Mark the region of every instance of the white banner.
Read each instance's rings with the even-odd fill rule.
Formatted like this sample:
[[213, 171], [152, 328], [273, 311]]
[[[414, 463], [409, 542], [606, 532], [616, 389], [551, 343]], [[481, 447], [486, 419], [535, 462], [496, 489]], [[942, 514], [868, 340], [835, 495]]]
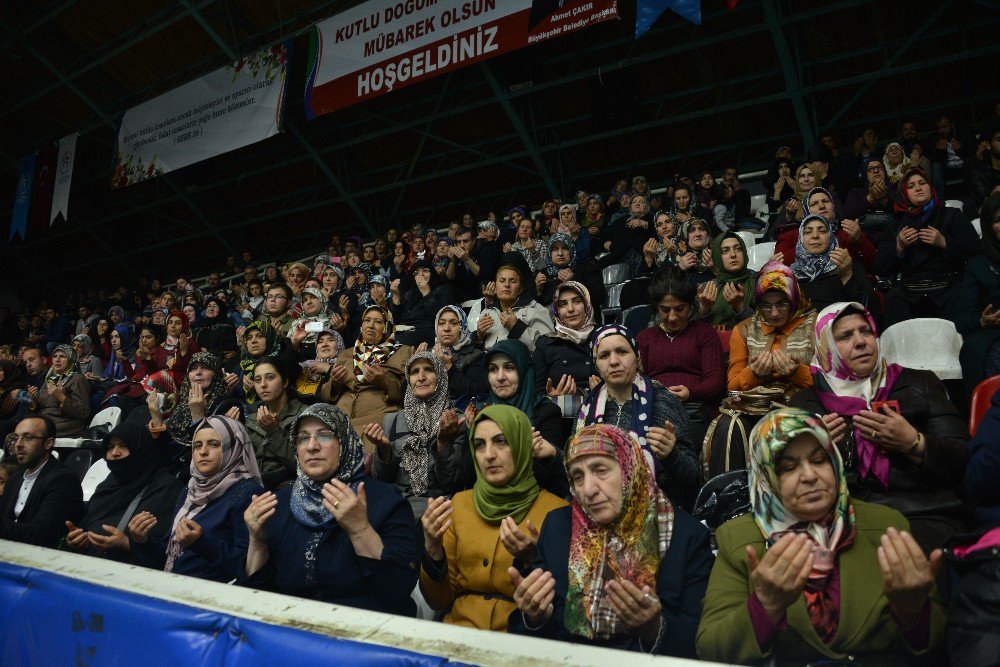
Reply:
[[116, 167], [112, 179], [112, 188], [124, 187], [251, 144], [277, 134], [280, 130], [289, 47], [289, 42], [262, 50], [128, 110], [124, 115], [118, 134]]
[[64, 220], [68, 220], [68, 204], [74, 163], [77, 134], [71, 134], [61, 139], [59, 143], [50, 216], [50, 227], [54, 222], [57, 216], [61, 213]]

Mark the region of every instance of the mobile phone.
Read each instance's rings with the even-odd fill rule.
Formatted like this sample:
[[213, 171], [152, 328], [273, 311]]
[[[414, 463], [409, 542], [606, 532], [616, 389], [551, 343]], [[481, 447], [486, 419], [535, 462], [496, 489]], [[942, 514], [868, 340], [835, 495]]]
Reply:
[[323, 322], [307, 322], [304, 327], [304, 331], [311, 333], [318, 333], [323, 331], [324, 327]]
[[876, 401], [872, 402], [872, 412], [880, 413], [884, 406], [898, 414], [901, 414], [898, 400], [889, 400], [887, 401]]

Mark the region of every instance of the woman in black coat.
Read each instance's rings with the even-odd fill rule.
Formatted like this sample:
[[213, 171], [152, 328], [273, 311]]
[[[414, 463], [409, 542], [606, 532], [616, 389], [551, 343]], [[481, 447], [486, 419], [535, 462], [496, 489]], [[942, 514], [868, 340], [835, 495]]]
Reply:
[[893, 228], [880, 242], [874, 268], [876, 275], [886, 279], [900, 278], [899, 284], [885, 294], [884, 326], [888, 327], [898, 322], [919, 317], [938, 317], [953, 320], [957, 293], [966, 262], [980, 251], [980, 240], [975, 230], [960, 210], [944, 206], [920, 168], [909, 170], [900, 185], [900, 196], [895, 205], [897, 219]]
[[[436, 316], [440, 309], [449, 304], [455, 303], [455, 296], [451, 286], [441, 283], [440, 276], [429, 260], [421, 260], [414, 263], [409, 275], [398, 282], [391, 282], [392, 295], [390, 309], [397, 327], [397, 340], [403, 344], [417, 346], [423, 343], [432, 344], [435, 338]], [[407, 326], [413, 329], [406, 330]], [[411, 285], [407, 290], [407, 284]]]
[[566, 281], [561, 284], [552, 302], [551, 310], [555, 324], [555, 331], [538, 337], [533, 358], [536, 394], [552, 396], [580, 396], [587, 393], [591, 377], [600, 377], [594, 363], [589, 341], [594, 327], [594, 312], [588, 288], [576, 281]]

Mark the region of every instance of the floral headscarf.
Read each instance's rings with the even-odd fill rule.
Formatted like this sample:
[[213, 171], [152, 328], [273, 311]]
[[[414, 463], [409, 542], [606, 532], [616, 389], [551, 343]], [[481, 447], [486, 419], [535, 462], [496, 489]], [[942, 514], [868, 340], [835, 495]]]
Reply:
[[380, 365], [386, 362], [391, 355], [401, 346], [394, 338], [395, 328], [391, 312], [387, 309], [377, 305], [371, 305], [362, 311], [360, 319], [362, 322], [366, 314], [372, 310], [377, 310], [383, 315], [385, 322], [385, 329], [380, 339], [373, 344], [364, 343], [363, 337], [360, 333], [354, 347], [354, 373], [358, 383], [364, 380], [363, 364], [374, 365]]
[[68, 358], [68, 364], [65, 372], [60, 374], [55, 372], [54, 368], [50, 367], [46, 374], [44, 382], [47, 384], [58, 385], [65, 385], [73, 376], [79, 372], [78, 358], [77, 354], [71, 345], [63, 344], [55, 347], [52, 353], [61, 352]]
[[423, 399], [417, 397], [408, 381], [403, 401], [403, 408], [410, 433], [402, 447], [401, 464], [408, 474], [413, 493], [418, 496], [424, 495], [428, 488], [429, 449], [428, 441], [437, 436], [443, 411], [449, 406], [449, 390], [448, 375], [443, 363], [435, 353], [429, 350], [414, 354], [407, 363], [405, 369], [405, 376], [409, 380], [411, 367], [417, 360], [426, 360], [431, 364], [437, 378], [435, 390], [430, 397]]
[[[190, 376], [186, 374], [177, 398], [176, 408], [168, 421], [168, 426], [171, 436], [177, 444], [190, 444], [189, 429], [192, 423], [189, 401], [191, 387]], [[193, 354], [188, 367], [189, 372], [195, 365], [200, 364], [205, 366], [213, 371], [213, 377], [208, 388], [205, 392], [205, 402], [209, 409], [229, 391], [225, 382], [222, 364], [220, 358], [209, 352], [203, 351]]]
[[[554, 324], [555, 335], [569, 340], [579, 345], [585, 344], [595, 327], [594, 312], [589, 291], [582, 283], [573, 280], [562, 282], [556, 290], [550, 310]], [[583, 325], [578, 329], [574, 329], [562, 323], [558, 313], [558, 305], [561, 293], [565, 290], [571, 290], [576, 292], [582, 299], [585, 305], [585, 315]]]
[[[682, 223], [679, 230], [676, 235], [676, 249], [675, 253], [678, 258], [690, 252], [694, 252], [696, 257], [696, 264], [691, 270], [698, 272], [703, 272], [711, 269], [711, 267], [705, 263], [700, 250], [696, 251], [689, 247], [689, 235], [695, 225], [699, 225], [710, 235], [711, 229], [708, 223], [703, 218], [692, 217]], [[709, 236], [709, 244], [712, 242]]]
[[532, 425], [527, 415], [512, 406], [504, 405], [490, 405], [477, 414], [469, 430], [469, 442], [473, 458], [475, 462], [475, 435], [478, 424], [486, 420], [492, 420], [500, 427], [506, 439], [512, 455], [515, 469], [512, 478], [502, 487], [493, 486], [483, 476], [477, 463], [475, 467], [477, 479], [473, 487], [473, 506], [480, 518], [496, 526], [508, 515], [520, 524], [534, 503], [540, 491], [533, 471], [532, 450]]
[[208, 477], [198, 470], [193, 457], [189, 467], [191, 477], [188, 483], [188, 492], [182, 505], [174, 517], [168, 545], [165, 571], [171, 572], [175, 561], [185, 550], [175, 538], [178, 523], [185, 518], [191, 519], [203, 510], [210, 502], [223, 496], [227, 490], [244, 479], [250, 479], [261, 485], [261, 477], [249, 431], [242, 423], [224, 416], [212, 416], [200, 421], [194, 432], [209, 428], [213, 429], [219, 434], [222, 446], [222, 459], [220, 469]]
[[[836, 272], [838, 267], [830, 257], [830, 253], [839, 246], [832, 224], [822, 216], [811, 214], [803, 218], [799, 226], [798, 238], [795, 249], [795, 259], [790, 268], [799, 279], [813, 280], [822, 275]], [[818, 254], [809, 253], [804, 244], [804, 235], [806, 226], [813, 220], [821, 221], [826, 227], [829, 235], [829, 241], [826, 249]]]
[[[862, 315], [867, 321], [874, 335], [878, 335], [878, 330], [870, 313], [859, 302], [842, 302], [833, 304], [822, 310], [817, 317], [815, 327], [815, 354], [810, 366], [816, 392], [825, 411], [837, 413], [844, 417], [853, 417], [863, 410], [871, 410], [872, 401], [885, 401], [902, 371], [902, 366], [886, 362], [879, 345], [874, 369], [870, 376], [862, 379], [853, 373], [837, 349], [833, 333], [833, 325], [841, 315], [854, 313]], [[883, 488], [888, 489], [890, 464], [888, 456], [878, 447], [872, 443], [864, 432], [856, 428], [853, 432], [858, 459], [858, 473], [861, 479], [871, 476], [876, 478]]]
[[[546, 264], [544, 271], [548, 278], [552, 278], [556, 276], [560, 270], [575, 267], [576, 262], [577, 252], [575, 243], [571, 237], [565, 233], [557, 232], [550, 236], [546, 250]], [[555, 265], [552, 261], [552, 248], [557, 242], [568, 247], [570, 254], [569, 262], [563, 265]]]
[[[911, 164], [909, 157], [906, 153], [901, 144], [897, 142], [892, 142], [886, 146], [882, 160], [886, 173], [887, 178], [894, 184], [898, 184], [899, 182], [910, 168]], [[903, 155], [902, 161], [896, 166], [891, 166], [888, 155], [889, 149], [894, 146], [900, 149]]]
[[146, 376], [141, 383], [142, 387], [147, 394], [155, 390], [159, 391], [160, 399], [160, 403], [159, 408], [161, 413], [165, 418], [171, 415], [176, 404], [176, 396], [177, 392], [176, 383], [169, 371], [165, 370], [161, 370]]
[[[472, 341], [472, 333], [468, 327], [467, 316], [465, 312], [461, 307], [454, 305], [446, 305], [440, 309], [435, 317], [435, 331], [436, 329], [438, 320], [445, 311], [450, 311], [455, 314], [459, 321], [460, 333], [455, 345], [451, 346], [449, 351], [453, 354]], [[435, 343], [440, 345], [440, 341], [436, 336]]]
[[791, 269], [777, 260], [768, 262], [760, 269], [754, 291], [755, 300], [759, 302], [762, 295], [769, 291], [777, 291], [783, 293], [790, 301], [789, 317], [790, 322], [809, 311], [813, 307], [807, 296], [801, 293], [797, 279]]
[[618, 517], [608, 526], [599, 525], [584, 509], [570, 479], [574, 497], [571, 504], [572, 519], [568, 571], [569, 577], [564, 618], [564, 626], [572, 634], [590, 639], [608, 639], [623, 631], [623, 622], [607, 601], [604, 588], [607, 581], [613, 579], [628, 580], [641, 590], [645, 586], [656, 591], [660, 560], [669, 548], [673, 531], [674, 508], [664, 493], [658, 488], [638, 442], [632, 434], [613, 426], [595, 423], [578, 431], [567, 444], [565, 462], [568, 472], [572, 462], [581, 457], [595, 455], [615, 459], [621, 468], [622, 486], [622, 506]]
[[[839, 619], [839, 608], [832, 602], [827, 587], [836, 566], [836, 553], [852, 543], [854, 535], [855, 514], [848, 492], [842, 459], [820, 417], [805, 410], [790, 408], [784, 408], [768, 413], [751, 431], [749, 480], [751, 503], [754, 519], [769, 545], [773, 545], [784, 533], [806, 533], [813, 542], [813, 566], [803, 593], [812, 625], [826, 642], [832, 641]], [[803, 521], [785, 509], [780, 496], [780, 485], [777, 467], [783, 451], [799, 435], [810, 435], [818, 441], [828, 455], [837, 480], [837, 498], [832, 510], [832, 518], [827, 522]]]
[[78, 359], [78, 365], [88, 364], [93, 356], [92, 352], [93, 348], [92, 338], [86, 334], [77, 334], [72, 340], [72, 342], [80, 342], [82, 349]]

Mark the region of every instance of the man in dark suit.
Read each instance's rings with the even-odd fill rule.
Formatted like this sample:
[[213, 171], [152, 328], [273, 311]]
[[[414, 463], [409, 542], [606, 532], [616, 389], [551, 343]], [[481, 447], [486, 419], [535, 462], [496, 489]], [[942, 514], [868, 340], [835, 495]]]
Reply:
[[21, 467], [11, 477], [0, 500], [0, 538], [54, 548], [66, 532], [65, 521], [78, 522], [84, 513], [81, 483], [75, 474], [51, 456], [56, 434], [55, 424], [48, 418], [41, 415], [24, 418], [16, 427], [12, 437], [12, 450]]

